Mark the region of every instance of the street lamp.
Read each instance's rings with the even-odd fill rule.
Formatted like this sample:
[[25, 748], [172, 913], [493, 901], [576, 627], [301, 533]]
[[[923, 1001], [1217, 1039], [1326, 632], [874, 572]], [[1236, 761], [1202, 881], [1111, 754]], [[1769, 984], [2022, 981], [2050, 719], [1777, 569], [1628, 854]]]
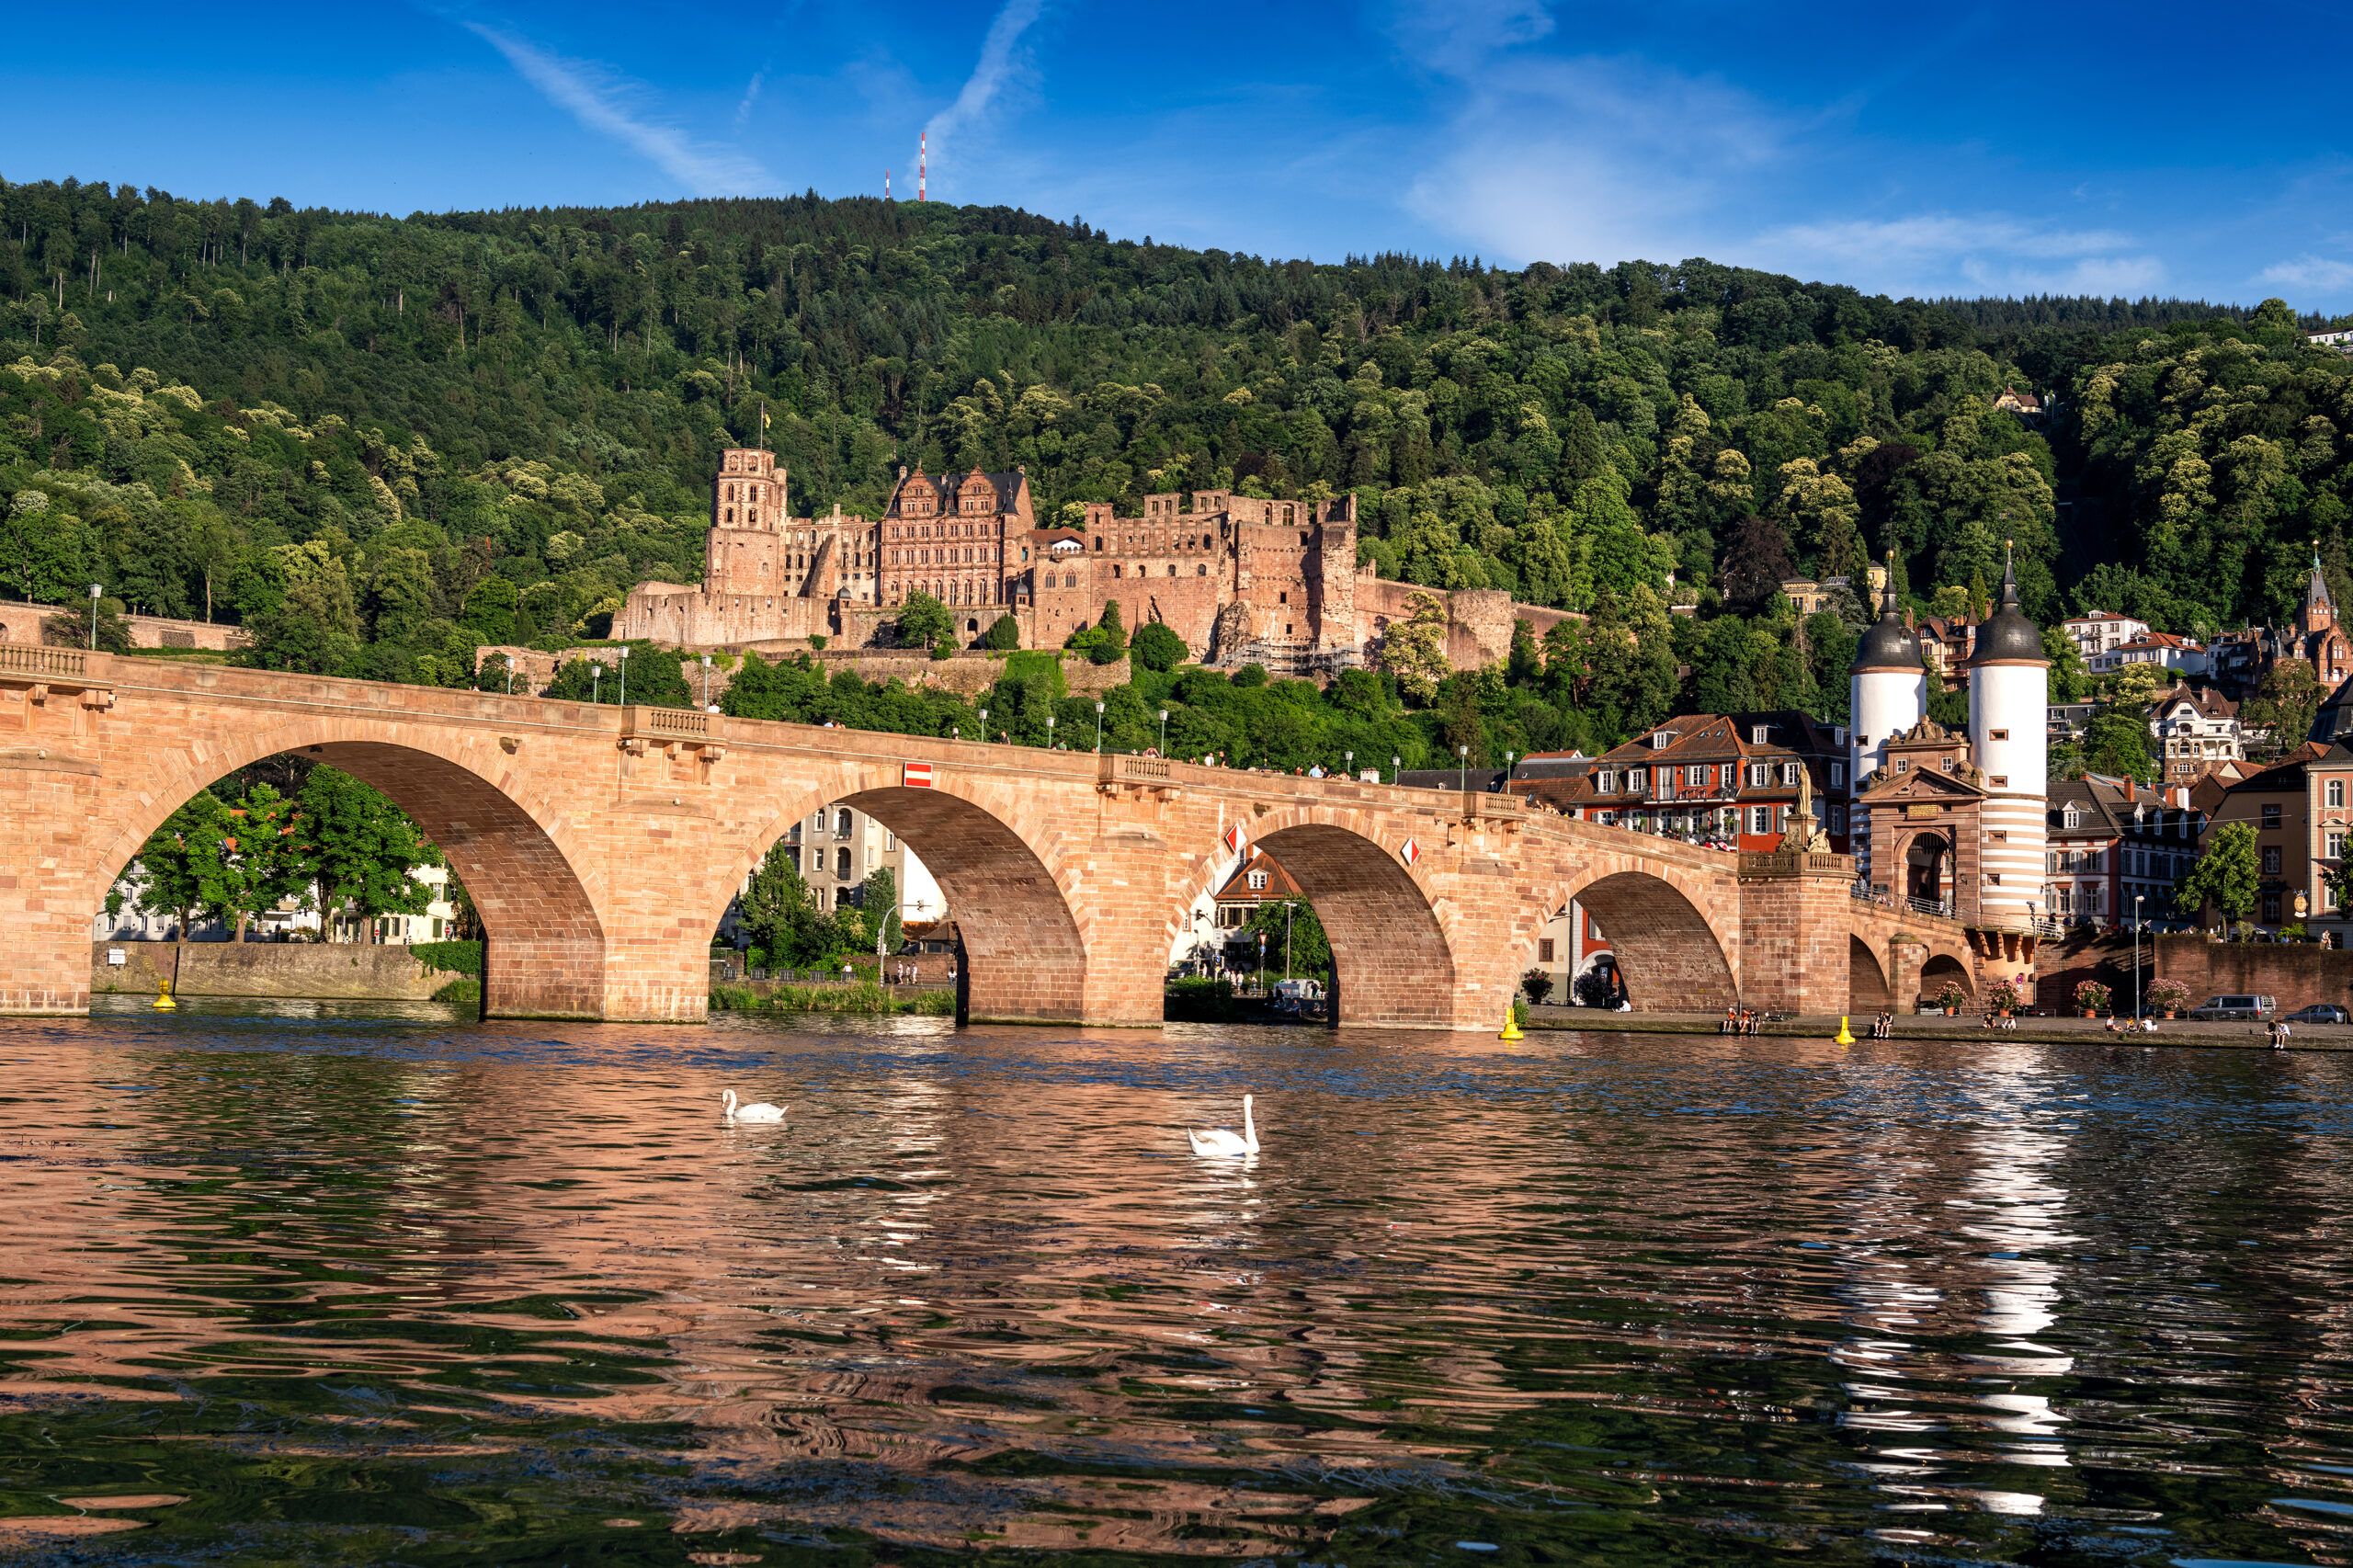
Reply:
[[1166, 756], [1166, 744], [1165, 733], [1169, 711], [1164, 708], [1158, 711], [1159, 728], [1159, 750], [1162, 756]]
[[1467, 793], [1467, 758], [1468, 747], [1466, 744], [1458, 745], [1459, 777], [1459, 791]]
[[978, 710], [978, 715], [982, 729], [981, 740], [985, 743], [989, 738], [986, 732], [989, 710], [986, 707], [983, 707]]
[[1347, 777], [1353, 778], [1355, 775], [1353, 765], [1354, 753], [1351, 749], [1344, 753], [1345, 762], [1344, 773]]
[[2134, 926], [2134, 966], [2133, 1015], [2136, 1025], [2142, 1020], [2142, 996], [2140, 943], [2143, 922], [2143, 910], [2145, 895], [2137, 892], [2134, 896], [2135, 915]]
[[1284, 979], [1288, 982], [1291, 977], [1290, 962], [1292, 921], [1296, 904], [1287, 900], [1285, 903], [1286, 916], [1286, 930], [1284, 949]]
[[94, 583], [89, 585], [88, 593], [90, 601], [89, 628], [89, 649], [94, 653], [96, 650], [96, 640], [102, 587], [99, 584]]
[[1515, 755], [1512, 751], [1506, 750], [1506, 787], [1512, 780]]
[[620, 705], [626, 707], [626, 684], [627, 664], [630, 652], [630, 646], [624, 643], [619, 650], [620, 693], [619, 698]]
[[1098, 699], [1094, 705], [1097, 722], [1097, 733], [1095, 747], [1096, 754], [1100, 756], [1102, 749], [1105, 702]]
[[1392, 755], [1392, 767], [1391, 782], [1394, 785], [1402, 782], [1402, 756]]
[[1267, 937], [1263, 930], [1257, 933], [1257, 947], [1258, 952], [1256, 989], [1260, 995], [1264, 994], [1264, 976]]
[[601, 681], [602, 666], [601, 662], [591, 660], [592, 675], [592, 705], [600, 702], [599, 695]]
[[705, 653], [700, 656], [703, 686], [702, 697], [705, 710], [710, 710], [710, 682], [712, 659], [710, 654]]
[[1053, 734], [1057, 722], [1057, 717], [1049, 713], [1046, 720], [1046, 725], [1048, 732], [1046, 749], [1053, 749], [1054, 744]]
[[506, 695], [513, 695], [516, 668], [516, 661], [511, 653], [504, 657], [506, 668]]

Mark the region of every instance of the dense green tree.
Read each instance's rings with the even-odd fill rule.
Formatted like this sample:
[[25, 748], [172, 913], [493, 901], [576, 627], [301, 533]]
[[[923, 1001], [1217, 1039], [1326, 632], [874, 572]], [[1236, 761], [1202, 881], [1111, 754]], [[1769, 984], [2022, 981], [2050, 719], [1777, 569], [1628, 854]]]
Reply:
[[918, 591], [909, 595], [895, 619], [896, 639], [902, 647], [931, 648], [943, 642], [951, 642], [954, 634], [953, 618], [945, 605], [930, 594]]
[[2260, 886], [2260, 865], [2254, 826], [2242, 821], [2219, 824], [2207, 835], [2200, 856], [2185, 875], [2177, 897], [2177, 907], [2191, 910], [2212, 909], [2233, 925], [2245, 920], [2254, 911]]
[[1176, 631], [1163, 622], [1152, 621], [1137, 629], [1130, 646], [1131, 658], [1135, 666], [1145, 671], [1163, 672], [1173, 670], [1189, 657], [1189, 650]]
[[377, 790], [332, 767], [313, 767], [295, 801], [301, 844], [301, 879], [306, 884], [315, 883], [322, 915], [347, 914], [371, 931], [374, 919], [384, 915], [422, 913], [433, 900], [432, 887], [409, 874], [414, 867], [438, 865], [441, 856], [411, 818]]
[[2101, 709], [2087, 722], [2080, 744], [2083, 771], [2129, 778], [2143, 784], [2156, 783], [2157, 771], [2149, 751], [2149, 734], [2143, 705], [2131, 705]]
[[1020, 624], [1015, 617], [1008, 613], [999, 615], [983, 636], [982, 646], [994, 651], [1011, 651], [1020, 647]]

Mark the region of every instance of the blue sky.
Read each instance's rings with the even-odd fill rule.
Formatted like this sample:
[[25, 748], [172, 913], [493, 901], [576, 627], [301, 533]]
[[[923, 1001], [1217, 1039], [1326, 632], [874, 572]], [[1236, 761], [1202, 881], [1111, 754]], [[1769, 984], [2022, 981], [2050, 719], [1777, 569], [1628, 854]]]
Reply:
[[340, 6], [173, 6], [46, 7], [15, 20], [0, 67], [0, 176], [124, 180], [188, 196], [239, 195], [394, 211], [736, 194], [879, 192], [886, 165], [910, 197], [917, 134], [931, 130], [933, 196], [1077, 216], [1122, 235], [1317, 259], [1389, 248], [1509, 261], [1713, 258], [1898, 293], [2154, 292], [2353, 312], [2353, 6], [2252, 0], [2223, 12], [2178, 5], [1779, 8], [1701, 3], [1576, 6], [1561, 0], [1370, 0], [1364, 6], [1017, 0], [962, 6], [890, 0], [718, 5], [356, 4]]

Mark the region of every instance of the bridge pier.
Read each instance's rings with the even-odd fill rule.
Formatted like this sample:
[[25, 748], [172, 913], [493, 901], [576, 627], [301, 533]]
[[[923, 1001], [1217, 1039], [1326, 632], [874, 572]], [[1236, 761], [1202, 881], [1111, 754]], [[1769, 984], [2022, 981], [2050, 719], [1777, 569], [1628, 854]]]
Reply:
[[1785, 846], [1768, 853], [1742, 853], [1739, 863], [1741, 997], [1749, 1006], [1794, 1015], [1843, 1014], [1848, 1012], [1851, 988], [1848, 913], [1854, 863], [1852, 857]]

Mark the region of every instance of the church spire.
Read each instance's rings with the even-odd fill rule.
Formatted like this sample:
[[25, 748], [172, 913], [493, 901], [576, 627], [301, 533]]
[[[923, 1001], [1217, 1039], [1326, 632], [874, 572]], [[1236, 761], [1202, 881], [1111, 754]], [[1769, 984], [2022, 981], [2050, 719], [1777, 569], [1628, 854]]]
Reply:
[[2300, 630], [2307, 634], [2333, 624], [2335, 619], [2333, 602], [2328, 591], [2315, 544], [2305, 596], [2299, 615]]

